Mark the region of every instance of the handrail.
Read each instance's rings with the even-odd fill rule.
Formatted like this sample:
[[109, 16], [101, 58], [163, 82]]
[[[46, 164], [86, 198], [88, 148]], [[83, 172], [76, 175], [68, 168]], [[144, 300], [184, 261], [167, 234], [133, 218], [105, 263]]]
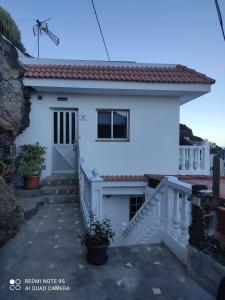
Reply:
[[[192, 193], [192, 188], [191, 184], [190, 184], [180, 181], [171, 179], [171, 176], [167, 176], [169, 177], [166, 177], [168, 181], [166, 182], [168, 182], [168, 186], [173, 187], [175, 189], [180, 191], [191, 195]], [[174, 178], [173, 176], [172, 178]]]
[[134, 217], [133, 217], [124, 230], [122, 234], [125, 234], [129, 227], [135, 222], [136, 218], [140, 215], [143, 210], [151, 201], [161, 188], [164, 186], [165, 182], [167, 182], [168, 179], [165, 177], [158, 185], [155, 189], [153, 193], [149, 199], [147, 200], [149, 201], [145, 201], [142, 206], [138, 211]]

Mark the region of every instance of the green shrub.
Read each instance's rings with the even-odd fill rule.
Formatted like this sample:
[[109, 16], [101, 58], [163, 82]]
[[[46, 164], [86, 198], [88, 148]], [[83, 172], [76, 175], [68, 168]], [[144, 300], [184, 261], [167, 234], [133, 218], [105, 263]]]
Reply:
[[21, 41], [21, 35], [20, 31], [15, 22], [12, 18], [10, 14], [3, 8], [0, 5], [0, 33], [1, 33], [15, 46], [20, 50], [25, 53], [25, 49]]
[[43, 164], [45, 160], [44, 157], [45, 152], [46, 154], [46, 148], [39, 145], [39, 143], [34, 144], [36, 145], [30, 144], [26, 144], [21, 146], [20, 149], [21, 151], [18, 157], [18, 171], [20, 175], [25, 176], [40, 175], [41, 173]]
[[96, 216], [95, 212], [90, 211], [89, 216], [89, 226], [86, 232], [84, 237], [83, 242], [86, 243], [93, 245], [103, 245], [109, 241], [111, 239], [112, 241], [115, 234], [112, 229], [110, 221], [108, 218], [104, 218], [103, 220], [99, 221]]

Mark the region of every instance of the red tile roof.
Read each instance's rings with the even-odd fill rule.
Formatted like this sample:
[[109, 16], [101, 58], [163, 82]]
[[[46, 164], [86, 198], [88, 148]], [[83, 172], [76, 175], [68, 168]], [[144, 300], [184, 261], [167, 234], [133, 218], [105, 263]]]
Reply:
[[140, 175], [107, 175], [103, 176], [100, 177], [102, 177], [104, 181], [145, 181], [148, 179], [144, 176]]
[[32, 64], [25, 65], [25, 78], [56, 79], [90, 80], [119, 81], [135, 82], [158, 83], [184, 83], [207, 84], [211, 84], [215, 83], [215, 80], [210, 78], [203, 74], [182, 65], [168, 66], [163, 67], [155, 66], [133, 66], [120, 66], [84, 65], [64, 65]]
[[[105, 175], [100, 177], [102, 177], [104, 181], [148, 181], [151, 187], [156, 187], [159, 182], [166, 176], [164, 175], [150, 174], [147, 174], [143, 175]], [[170, 175], [176, 177], [181, 181], [188, 183], [192, 185], [199, 184], [208, 186], [209, 189], [212, 189], [212, 177], [210, 176], [204, 176], [198, 175], [200, 176], [190, 175], [185, 176], [183, 175]], [[220, 197], [225, 200], [225, 176], [221, 176], [220, 179]]]

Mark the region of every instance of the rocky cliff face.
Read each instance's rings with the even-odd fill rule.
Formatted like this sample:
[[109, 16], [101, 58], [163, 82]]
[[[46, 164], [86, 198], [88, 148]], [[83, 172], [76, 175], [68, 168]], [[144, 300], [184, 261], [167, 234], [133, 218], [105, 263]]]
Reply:
[[197, 136], [193, 135], [192, 129], [187, 126], [183, 124], [180, 124], [180, 145], [192, 145], [197, 143], [203, 141], [203, 139]]
[[13, 45], [0, 35], [0, 245], [16, 233], [23, 218], [23, 214], [21, 209], [16, 202], [13, 187], [15, 180], [15, 142], [16, 136], [24, 130], [29, 124], [29, 114], [30, 110], [29, 91], [25, 89], [22, 83], [22, 78], [24, 71], [21, 65], [19, 64], [17, 51]]

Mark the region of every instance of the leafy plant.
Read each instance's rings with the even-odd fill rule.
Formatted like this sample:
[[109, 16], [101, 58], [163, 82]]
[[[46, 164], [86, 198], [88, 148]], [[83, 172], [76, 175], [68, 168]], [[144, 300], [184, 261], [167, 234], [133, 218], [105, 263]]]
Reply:
[[39, 145], [39, 143], [34, 144], [36, 145], [30, 144], [26, 144], [21, 146], [20, 149], [21, 150], [20, 154], [18, 158], [18, 170], [20, 174], [20, 175], [25, 176], [40, 175], [42, 168], [42, 166], [45, 160], [44, 155], [46, 152], [46, 148]]
[[12, 167], [12, 162], [8, 159], [6, 160], [0, 160], [0, 174], [3, 176], [11, 171]]
[[25, 49], [21, 41], [21, 35], [20, 31], [17, 26], [15, 22], [12, 18], [11, 16], [4, 8], [0, 7], [0, 33], [1, 33], [19, 49], [23, 52], [25, 52]]
[[103, 245], [108, 242], [109, 239], [113, 240], [113, 238], [115, 234], [113, 230], [112, 231], [111, 223], [109, 219], [105, 217], [104, 219], [100, 221], [98, 220], [96, 215], [94, 212], [90, 211], [89, 216], [90, 223], [86, 233], [85, 234], [83, 242], [88, 243], [92, 245]]

